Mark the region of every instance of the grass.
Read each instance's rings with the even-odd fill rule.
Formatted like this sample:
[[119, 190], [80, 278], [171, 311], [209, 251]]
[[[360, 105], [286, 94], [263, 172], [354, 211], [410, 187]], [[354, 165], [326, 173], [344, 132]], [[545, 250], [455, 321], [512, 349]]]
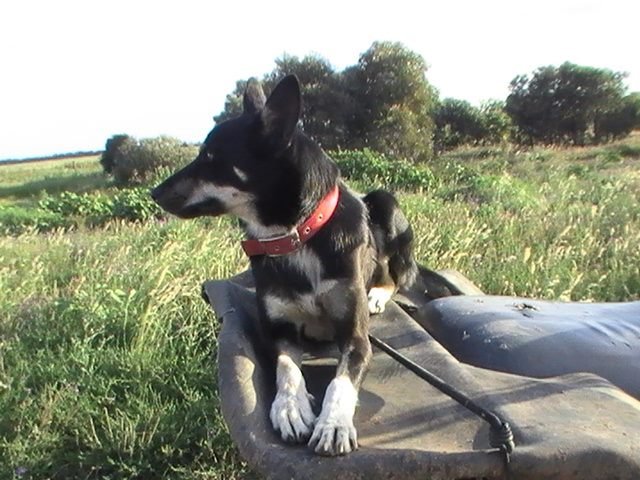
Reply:
[[104, 174], [100, 165], [98, 154], [90, 156], [34, 161], [0, 165], [1, 178], [0, 185], [0, 235], [22, 233], [31, 229], [41, 232], [63, 227], [68, 229], [83, 225], [100, 226], [110, 219], [117, 218], [142, 221], [160, 215], [160, 209], [153, 203], [148, 194], [148, 188], [142, 185], [135, 188], [117, 189], [112, 178]]
[[233, 478], [243, 467], [232, 446], [218, 412], [215, 359], [217, 324], [199, 295], [199, 285], [205, 278], [228, 276], [245, 267], [245, 261], [231, 244], [228, 222], [215, 221], [205, 229], [193, 223], [131, 225], [115, 222], [100, 230], [30, 234], [0, 239], [0, 287], [5, 293], [0, 301], [2, 350], [0, 366], [0, 409], [5, 413], [0, 423], [0, 477], [9, 478], [17, 471], [28, 471], [28, 478], [101, 478], [114, 477]]
[[[219, 414], [215, 356], [218, 323], [200, 297], [200, 285], [205, 279], [227, 277], [248, 267], [238, 245], [240, 234], [229, 219], [208, 220], [135, 223], [112, 221], [98, 228], [80, 227], [41, 233], [32, 228], [19, 235], [0, 236], [0, 412], [0, 478], [185, 478], [232, 479], [251, 475], [236, 452]], [[398, 196], [416, 231], [418, 261], [432, 268], [457, 268], [488, 293], [570, 300], [617, 301], [640, 300], [640, 136], [593, 149], [539, 149], [520, 151], [509, 147], [465, 149], [447, 154], [431, 164], [428, 185], [404, 190]], [[99, 172], [95, 158], [66, 169], [78, 159], [22, 171], [23, 165], [1, 166], [0, 203], [29, 207], [41, 194], [24, 185], [38, 185], [50, 194], [66, 182], [70, 190], [86, 187], [74, 183]], [[104, 177], [93, 186], [102, 192], [110, 186]], [[353, 186], [364, 192], [367, 186], [352, 178]]]
[[18, 201], [19, 204], [32, 204], [34, 199], [41, 197], [45, 194], [55, 194], [67, 191], [82, 193], [110, 187], [112, 183], [110, 179], [103, 174], [102, 169], [98, 161], [99, 155], [90, 155], [85, 157], [78, 157], [66, 159], [56, 159], [33, 162], [26, 162], [4, 165], [0, 163], [0, 204]]

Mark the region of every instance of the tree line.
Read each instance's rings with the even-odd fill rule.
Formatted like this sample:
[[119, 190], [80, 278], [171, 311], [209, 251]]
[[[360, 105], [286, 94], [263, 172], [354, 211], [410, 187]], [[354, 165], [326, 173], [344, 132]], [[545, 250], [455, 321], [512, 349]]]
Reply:
[[[261, 79], [267, 93], [285, 75], [295, 73], [302, 84], [304, 103], [302, 122], [304, 130], [328, 150], [370, 148], [392, 156], [417, 161], [428, 160], [435, 152], [466, 144], [494, 144], [503, 142], [583, 145], [606, 142], [626, 136], [635, 128], [640, 128], [640, 92], [627, 93], [624, 73], [577, 65], [567, 62], [558, 67], [545, 65], [530, 73], [516, 76], [510, 84], [507, 99], [486, 102], [478, 108], [461, 99], [442, 98], [426, 78], [427, 64], [421, 56], [397, 42], [374, 42], [355, 64], [337, 72], [326, 59], [316, 55], [301, 57], [286, 55], [275, 60], [275, 68]], [[224, 110], [213, 119], [220, 122], [240, 114], [246, 80], [238, 80], [234, 91], [227, 95]]]

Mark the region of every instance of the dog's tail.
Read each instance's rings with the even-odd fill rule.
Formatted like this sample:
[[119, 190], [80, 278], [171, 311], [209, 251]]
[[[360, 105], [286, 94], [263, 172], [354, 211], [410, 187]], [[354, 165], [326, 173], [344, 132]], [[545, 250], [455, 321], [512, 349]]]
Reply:
[[375, 235], [378, 251], [388, 259], [389, 273], [398, 289], [404, 289], [410, 287], [415, 281], [418, 274], [418, 269], [413, 254], [413, 246], [414, 236], [413, 231], [398, 202], [392, 194], [384, 190], [376, 190], [367, 194], [363, 199], [367, 207], [372, 228], [378, 231], [379, 235]]

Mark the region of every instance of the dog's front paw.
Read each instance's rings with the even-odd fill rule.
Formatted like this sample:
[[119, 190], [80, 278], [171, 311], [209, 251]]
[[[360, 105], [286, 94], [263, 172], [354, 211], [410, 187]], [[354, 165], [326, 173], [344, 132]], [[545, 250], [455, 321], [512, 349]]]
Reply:
[[308, 445], [318, 454], [334, 456], [346, 454], [358, 448], [357, 433], [353, 423], [353, 418], [357, 401], [357, 393], [350, 380], [344, 377], [338, 377], [333, 380], [327, 389], [322, 410]]
[[310, 437], [315, 421], [315, 416], [312, 409], [312, 403], [313, 397], [303, 388], [294, 393], [284, 392], [278, 392], [274, 401], [271, 407], [270, 418], [273, 426], [275, 430], [280, 432], [282, 439], [287, 442], [296, 443], [303, 443]]
[[358, 448], [357, 437], [357, 433], [352, 420], [353, 419], [330, 419], [319, 421], [316, 425], [308, 445], [318, 454], [331, 456], [344, 455]]
[[386, 304], [392, 296], [392, 292], [390, 289], [377, 287], [370, 288], [368, 295], [368, 307], [370, 314], [376, 314], [384, 312]]

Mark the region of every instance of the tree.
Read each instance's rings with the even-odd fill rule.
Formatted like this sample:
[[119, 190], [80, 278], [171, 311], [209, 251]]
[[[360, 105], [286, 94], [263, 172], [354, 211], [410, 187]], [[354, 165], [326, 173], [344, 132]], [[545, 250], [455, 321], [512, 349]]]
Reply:
[[124, 144], [130, 139], [129, 135], [123, 134], [117, 134], [109, 138], [106, 142], [104, 151], [101, 156], [99, 161], [102, 166], [105, 173], [111, 174], [115, 165], [115, 160], [119, 150], [123, 144]]
[[[301, 119], [305, 132], [325, 148], [330, 149], [345, 147], [345, 139], [347, 135], [345, 124], [345, 117], [353, 100], [346, 94], [341, 82], [340, 74], [336, 72], [327, 60], [315, 55], [308, 55], [301, 59], [295, 56], [285, 55], [275, 61], [276, 65], [273, 71], [265, 75], [262, 80], [263, 89], [268, 94], [282, 78], [289, 74], [295, 74], [301, 83], [304, 105]], [[236, 87], [233, 93], [227, 95], [224, 111], [213, 118], [218, 123], [242, 114], [242, 100], [246, 85], [246, 80], [241, 80], [236, 83]]]
[[434, 113], [434, 119], [436, 127], [435, 138], [434, 144], [438, 150], [443, 150], [453, 148], [460, 145], [478, 143], [482, 137], [484, 128], [481, 111], [477, 108], [472, 106], [469, 102], [452, 98], [444, 98], [437, 106]]
[[598, 115], [609, 110], [610, 105], [618, 104], [624, 96], [626, 89], [623, 82], [626, 74], [603, 69], [581, 66], [566, 62], [559, 67], [550, 66], [542, 67], [535, 71], [532, 76], [522, 75], [515, 77], [510, 86], [511, 92], [506, 101], [506, 110], [518, 128], [520, 137], [530, 142], [559, 143], [570, 143], [581, 145], [594, 138], [595, 119]]
[[[302, 122], [305, 132], [327, 149], [369, 147], [391, 156], [417, 160], [429, 159], [432, 149], [433, 123], [431, 116], [435, 94], [425, 77], [426, 64], [422, 57], [398, 43], [376, 42], [360, 58], [359, 62], [341, 72], [336, 72], [326, 59], [312, 55], [301, 58], [286, 55], [276, 60], [276, 67], [262, 79], [266, 94], [274, 87], [278, 80], [288, 74], [294, 74], [300, 79], [304, 104]], [[213, 118], [217, 123], [238, 115], [242, 112], [242, 97], [247, 82], [238, 81], [234, 92], [227, 96], [224, 111]]]
[[434, 130], [432, 115], [436, 93], [426, 79], [425, 74], [427, 67], [426, 63], [420, 55], [395, 42], [374, 42], [370, 48], [361, 55], [357, 65], [345, 71], [345, 83], [357, 107], [349, 120], [349, 131], [360, 145], [352, 145], [372, 148], [388, 155], [404, 158], [415, 161], [428, 159], [432, 153], [432, 141]]
[[483, 135], [482, 142], [485, 144], [496, 144], [505, 142], [510, 140], [513, 128], [511, 119], [505, 109], [505, 102], [498, 100], [490, 100], [483, 103], [480, 107], [483, 125]]
[[235, 90], [226, 96], [224, 110], [213, 118], [216, 123], [221, 123], [229, 119], [239, 116], [243, 111], [243, 95], [247, 84], [247, 80], [237, 80]]
[[436, 128], [434, 140], [435, 148], [440, 151], [467, 144], [476, 145], [480, 144], [487, 145], [504, 142], [508, 139], [511, 127], [510, 119], [504, 110], [504, 102], [496, 101], [485, 102], [480, 108], [473, 106], [467, 101], [451, 98], [445, 98], [435, 107], [434, 118]]
[[335, 71], [327, 60], [317, 55], [308, 55], [301, 59], [295, 56], [285, 55], [275, 61], [276, 67], [273, 71], [265, 76], [264, 85], [270, 91], [284, 77], [289, 74], [296, 74], [302, 86], [304, 105], [302, 113], [302, 124], [305, 132], [326, 149], [347, 148], [348, 134], [346, 126], [346, 119], [353, 107], [353, 100], [345, 90], [340, 73]]
[[112, 173], [116, 182], [121, 185], [133, 183], [143, 183], [149, 180], [161, 169], [175, 170], [182, 167], [195, 158], [198, 153], [198, 147], [184, 143], [174, 137], [162, 136], [138, 140], [128, 135], [116, 152]]
[[594, 132], [597, 142], [604, 142], [613, 140], [627, 136], [634, 128], [640, 128], [640, 92], [635, 92], [626, 96], [617, 105], [611, 105], [608, 111], [601, 112], [596, 116]]

